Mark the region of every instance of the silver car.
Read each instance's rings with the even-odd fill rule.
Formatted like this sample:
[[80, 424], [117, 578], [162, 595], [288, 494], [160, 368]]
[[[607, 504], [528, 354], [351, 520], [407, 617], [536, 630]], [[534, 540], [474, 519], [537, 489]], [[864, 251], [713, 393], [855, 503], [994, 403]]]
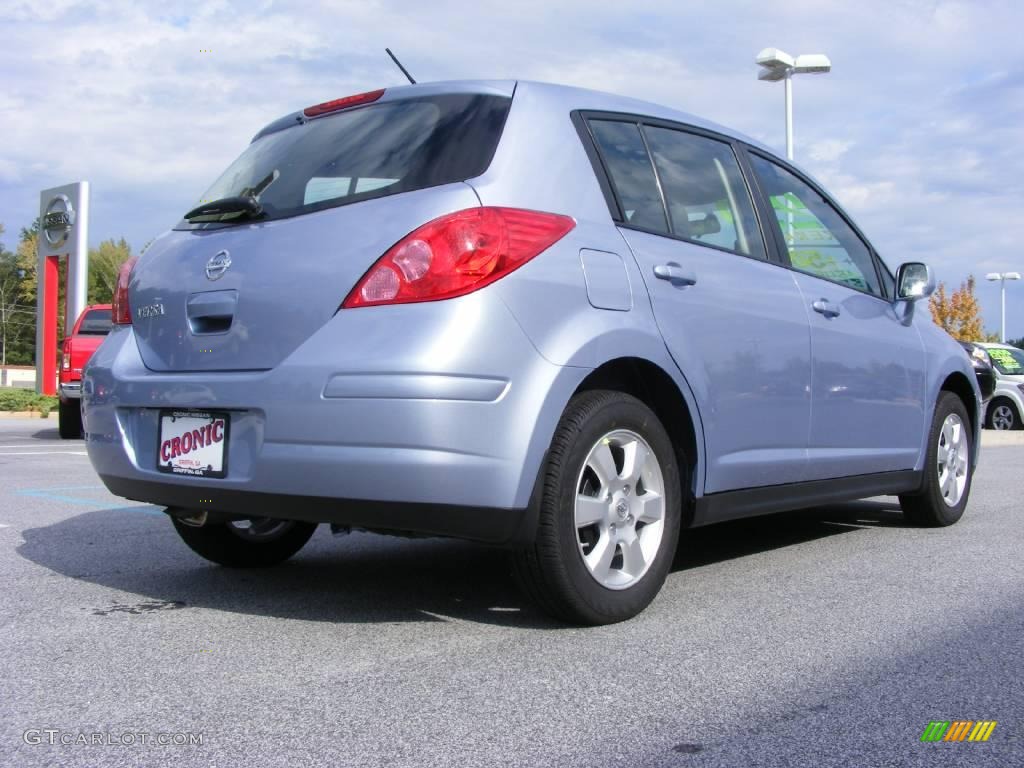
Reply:
[[756, 142], [691, 115], [625, 97], [530, 82], [457, 82], [390, 88], [312, 106], [268, 124], [183, 219], [122, 272], [115, 303], [115, 327], [85, 372], [84, 405], [89, 458], [114, 494], [164, 506], [184, 541], [201, 556], [228, 566], [268, 566], [296, 554], [320, 523], [383, 532], [460, 537], [510, 548], [518, 580], [544, 611], [572, 622], [598, 624], [630, 618], [654, 599], [670, 568], [681, 530], [720, 521], [878, 494], [898, 494], [910, 523], [948, 526], [963, 515], [978, 454], [979, 399], [971, 364], [958, 345], [932, 323], [924, 303], [934, 284], [927, 266], [908, 262], [892, 273], [857, 227], [813, 179]]
[[1024, 350], [1006, 344], [977, 342], [975, 346], [984, 352], [993, 368], [996, 376], [996, 387], [992, 398], [987, 405], [986, 426], [998, 430], [1006, 430], [1021, 429], [1024, 425], [1022, 418], [1024, 414]]

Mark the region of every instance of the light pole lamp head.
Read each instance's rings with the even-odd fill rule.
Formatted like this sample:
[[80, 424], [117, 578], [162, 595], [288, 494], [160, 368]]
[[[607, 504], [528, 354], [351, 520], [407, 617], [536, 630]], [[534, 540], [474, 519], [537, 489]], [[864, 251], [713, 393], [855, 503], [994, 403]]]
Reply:
[[766, 48], [759, 52], [756, 59], [756, 63], [762, 66], [773, 68], [780, 67], [791, 67], [795, 65], [795, 59], [791, 55], [776, 48]]
[[756, 63], [762, 68], [757, 75], [759, 79], [765, 81], [776, 81], [781, 80], [792, 74], [823, 74], [831, 71], [831, 62], [828, 56], [823, 54], [804, 54], [794, 57], [787, 53], [775, 48], [765, 48], [756, 56]]
[[756, 56], [756, 63], [762, 68], [758, 74], [758, 79], [766, 81], [778, 81], [784, 79], [791, 71], [795, 63], [794, 57], [776, 48], [765, 48]]
[[1021, 280], [1021, 274], [1017, 272], [1009, 272], [1004, 274], [1004, 278], [1007, 280]]
[[802, 54], [796, 57], [793, 69], [794, 73], [819, 74], [828, 73], [831, 69], [831, 62], [828, 56], [823, 54]]
[[987, 273], [986, 276], [986, 280], [991, 281], [995, 281], [1002, 280], [1004, 276], [1002, 273]]
[[762, 81], [775, 82], [785, 79], [790, 72], [789, 68], [761, 68], [758, 72], [758, 79]]

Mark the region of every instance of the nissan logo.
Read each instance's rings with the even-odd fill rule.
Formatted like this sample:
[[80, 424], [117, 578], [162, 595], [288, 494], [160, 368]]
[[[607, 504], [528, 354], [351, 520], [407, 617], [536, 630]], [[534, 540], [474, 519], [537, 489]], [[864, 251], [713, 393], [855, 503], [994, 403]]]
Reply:
[[67, 195], [57, 194], [48, 204], [42, 219], [41, 226], [44, 237], [48, 245], [52, 247], [57, 247], [67, 240], [70, 231], [75, 221], [75, 212], [72, 204]]
[[212, 281], [221, 278], [232, 264], [231, 256], [227, 250], [221, 250], [208, 261], [205, 268], [205, 273], [208, 279]]

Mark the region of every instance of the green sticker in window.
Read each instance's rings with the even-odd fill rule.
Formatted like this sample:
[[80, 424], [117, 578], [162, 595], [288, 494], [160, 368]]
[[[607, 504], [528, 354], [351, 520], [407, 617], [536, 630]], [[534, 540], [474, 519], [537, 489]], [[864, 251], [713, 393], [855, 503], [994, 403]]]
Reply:
[[1024, 366], [1014, 355], [1010, 350], [999, 348], [991, 348], [987, 350], [997, 368], [1003, 373], [1013, 375], [1018, 375], [1024, 373]]

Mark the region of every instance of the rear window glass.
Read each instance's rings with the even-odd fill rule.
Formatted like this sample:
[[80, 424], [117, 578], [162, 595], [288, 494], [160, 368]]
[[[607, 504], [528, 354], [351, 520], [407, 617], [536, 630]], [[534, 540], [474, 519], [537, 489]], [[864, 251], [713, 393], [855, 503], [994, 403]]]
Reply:
[[665, 212], [653, 167], [638, 126], [633, 123], [603, 120], [592, 120], [589, 125], [616, 192], [625, 222], [629, 225], [661, 233], [668, 233], [668, 226]]
[[460, 181], [478, 176], [485, 171], [498, 144], [511, 101], [508, 97], [474, 94], [455, 94], [382, 102], [316, 118], [256, 139], [202, 196], [201, 201], [256, 194], [266, 219], [284, 218], [353, 202]]
[[89, 310], [83, 318], [79, 328], [79, 334], [90, 335], [106, 335], [111, 329], [111, 310], [107, 309]]

